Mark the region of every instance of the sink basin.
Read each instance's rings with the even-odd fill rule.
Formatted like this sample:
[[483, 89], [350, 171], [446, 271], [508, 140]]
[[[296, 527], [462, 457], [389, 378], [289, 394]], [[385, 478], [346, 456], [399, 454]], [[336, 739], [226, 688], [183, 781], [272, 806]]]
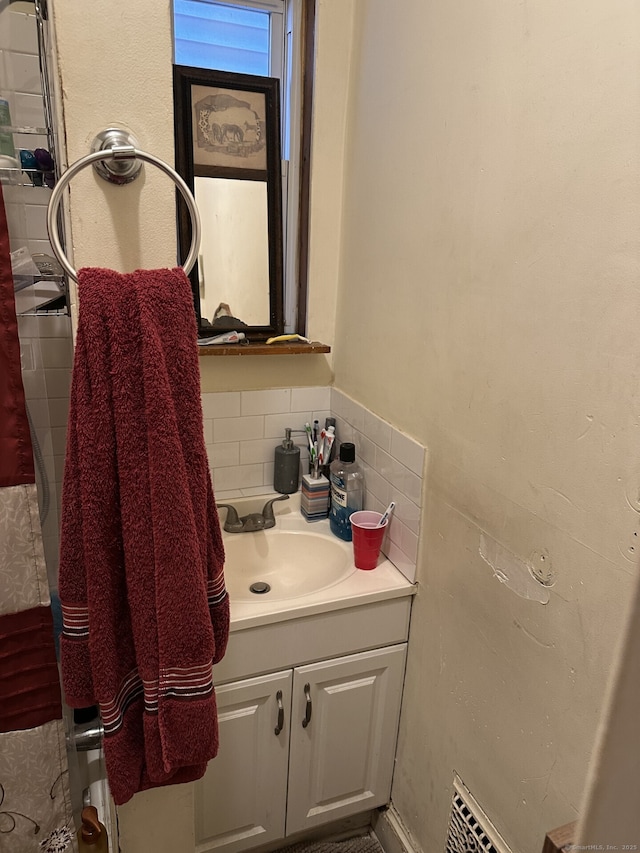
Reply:
[[[343, 580], [355, 571], [351, 544], [313, 532], [280, 530], [276, 528], [266, 531], [238, 534], [225, 537], [225, 582], [231, 601], [268, 599], [272, 601], [299, 598], [327, 588]], [[253, 584], [255, 591], [250, 590]]]

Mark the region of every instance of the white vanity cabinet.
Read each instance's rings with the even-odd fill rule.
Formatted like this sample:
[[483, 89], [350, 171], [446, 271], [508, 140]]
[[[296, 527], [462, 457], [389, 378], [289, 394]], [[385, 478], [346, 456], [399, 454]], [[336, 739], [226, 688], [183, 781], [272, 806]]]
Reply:
[[[195, 788], [195, 837], [197, 853], [212, 851], [237, 853], [372, 809], [389, 801], [405, 666], [410, 598], [405, 598], [299, 620], [243, 631], [231, 637], [229, 658], [215, 668], [221, 750]], [[267, 660], [288, 665], [286, 669], [233, 680], [232, 675], [258, 671]], [[334, 654], [337, 643], [352, 654]], [[321, 658], [323, 652], [336, 656]]]
[[294, 672], [286, 830], [288, 835], [340, 818], [363, 812], [388, 802], [390, 791], [405, 664], [406, 644], [297, 668]]
[[292, 670], [226, 685], [216, 689], [220, 743], [218, 756], [210, 763], [206, 774], [195, 786], [195, 833], [197, 849], [239, 851], [283, 837], [285, 832], [286, 799], [288, 766]]

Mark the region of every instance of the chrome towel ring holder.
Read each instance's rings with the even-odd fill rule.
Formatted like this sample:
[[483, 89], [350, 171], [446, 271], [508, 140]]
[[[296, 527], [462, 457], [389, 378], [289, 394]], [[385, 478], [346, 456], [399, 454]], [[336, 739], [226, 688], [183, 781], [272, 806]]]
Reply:
[[52, 250], [67, 274], [77, 282], [77, 273], [66, 257], [60, 241], [57, 225], [57, 215], [63, 192], [66, 186], [77, 173], [90, 164], [94, 166], [99, 175], [111, 183], [121, 185], [135, 180], [142, 167], [142, 161], [150, 163], [156, 166], [173, 180], [184, 199], [189, 211], [192, 223], [192, 239], [189, 252], [183, 266], [184, 273], [189, 274], [197, 259], [201, 236], [201, 223], [195, 200], [188, 186], [182, 178], [174, 169], [157, 157], [137, 148], [134, 138], [126, 131], [118, 128], [107, 128], [94, 138], [91, 153], [79, 159], [66, 170], [54, 187], [49, 202], [47, 212], [47, 228]]

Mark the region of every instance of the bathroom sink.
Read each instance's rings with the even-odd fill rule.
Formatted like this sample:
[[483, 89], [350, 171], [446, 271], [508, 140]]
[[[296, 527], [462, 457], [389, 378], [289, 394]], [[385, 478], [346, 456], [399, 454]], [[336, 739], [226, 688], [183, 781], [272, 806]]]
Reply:
[[267, 599], [272, 600], [293, 599], [320, 591], [340, 582], [355, 571], [351, 544], [313, 532], [280, 530], [276, 529], [225, 536], [225, 582], [231, 601]]

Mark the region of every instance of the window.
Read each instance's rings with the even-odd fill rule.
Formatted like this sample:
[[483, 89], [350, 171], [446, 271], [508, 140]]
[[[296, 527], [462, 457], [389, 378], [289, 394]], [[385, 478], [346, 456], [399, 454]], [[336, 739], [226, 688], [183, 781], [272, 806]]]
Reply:
[[305, 332], [298, 319], [297, 261], [300, 183], [300, 158], [302, 79], [302, 28], [303, 0], [245, 0], [241, 3], [230, 0], [173, 0], [175, 65], [276, 77], [280, 79], [281, 103], [281, 133], [283, 198], [284, 318], [286, 332]]

